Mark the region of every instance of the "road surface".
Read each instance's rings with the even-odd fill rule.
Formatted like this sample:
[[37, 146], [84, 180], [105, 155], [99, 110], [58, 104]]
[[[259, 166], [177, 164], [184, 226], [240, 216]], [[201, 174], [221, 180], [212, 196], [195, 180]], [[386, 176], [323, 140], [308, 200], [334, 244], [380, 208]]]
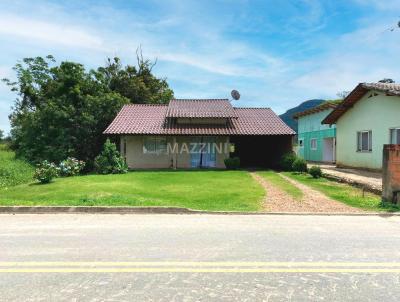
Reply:
[[259, 216], [217, 215], [30, 215], [0, 215], [0, 301], [352, 301], [394, 301], [400, 298], [400, 217], [354, 216], [283, 216], [265, 215]]

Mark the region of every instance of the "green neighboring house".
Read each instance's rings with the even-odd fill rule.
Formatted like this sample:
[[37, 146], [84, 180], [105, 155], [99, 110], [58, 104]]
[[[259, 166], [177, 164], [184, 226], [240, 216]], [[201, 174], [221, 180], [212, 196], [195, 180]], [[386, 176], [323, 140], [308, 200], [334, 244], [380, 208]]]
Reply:
[[360, 83], [323, 121], [326, 126], [336, 124], [337, 138], [337, 158], [336, 163], [338, 167], [351, 167], [378, 170], [382, 170], [383, 144], [400, 144], [400, 84], [384, 83]]
[[324, 125], [321, 123], [336, 107], [339, 101], [327, 101], [318, 106], [296, 114], [293, 117], [298, 120], [298, 155], [308, 161], [319, 162], [334, 163], [336, 160], [336, 129], [335, 125]]

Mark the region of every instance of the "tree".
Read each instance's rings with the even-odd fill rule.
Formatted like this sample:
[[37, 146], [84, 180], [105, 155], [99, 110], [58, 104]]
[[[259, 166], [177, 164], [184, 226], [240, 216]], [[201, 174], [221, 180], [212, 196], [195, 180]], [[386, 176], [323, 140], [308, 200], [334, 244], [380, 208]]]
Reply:
[[4, 136], [4, 131], [0, 129], [0, 142], [3, 138]]
[[[58, 66], [52, 56], [45, 57], [25, 58], [14, 67], [18, 79], [14, 83], [8, 79], [3, 79], [18, 96], [10, 116], [11, 128], [12, 146], [17, 155], [36, 163], [46, 160], [58, 162], [68, 157], [74, 157], [87, 162], [87, 167], [93, 167], [93, 159], [99, 152], [106, 138], [102, 133], [113, 119], [123, 105], [132, 102], [139, 102], [147, 103], [164, 102], [173, 95], [165, 80], [156, 79], [151, 73], [152, 66], [150, 61], [142, 60], [142, 66], [136, 71], [135, 67], [129, 66], [122, 68], [119, 58], [114, 58], [113, 63], [96, 70], [86, 71], [82, 64], [71, 62], [61, 62]], [[113, 66], [118, 61], [119, 67]]]
[[156, 64], [147, 59], [144, 59], [140, 48], [136, 51], [137, 59], [137, 67], [129, 65], [123, 67], [119, 58], [108, 59], [105, 67], [100, 67], [97, 71], [98, 79], [108, 86], [110, 90], [114, 91], [129, 99], [131, 103], [160, 103], [164, 104], [169, 102], [173, 97], [173, 92], [169, 87], [165, 78], [159, 79], [152, 74], [152, 69]]
[[383, 79], [378, 81], [378, 82], [383, 83], [395, 83], [395, 81], [393, 79], [389, 78], [385, 78]]
[[335, 95], [337, 95], [339, 99], [345, 99], [350, 93], [350, 91], [343, 91], [339, 92]]

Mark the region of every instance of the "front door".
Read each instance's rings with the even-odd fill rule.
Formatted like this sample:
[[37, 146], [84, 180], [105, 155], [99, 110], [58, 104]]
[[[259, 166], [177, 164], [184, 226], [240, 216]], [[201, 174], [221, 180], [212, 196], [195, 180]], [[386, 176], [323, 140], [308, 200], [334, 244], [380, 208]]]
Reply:
[[215, 147], [216, 139], [215, 137], [193, 137], [191, 140], [190, 154], [191, 166], [193, 168], [209, 168], [216, 167], [216, 151]]
[[323, 141], [323, 161], [326, 162], [332, 163], [335, 162], [336, 153], [335, 138], [324, 138]]

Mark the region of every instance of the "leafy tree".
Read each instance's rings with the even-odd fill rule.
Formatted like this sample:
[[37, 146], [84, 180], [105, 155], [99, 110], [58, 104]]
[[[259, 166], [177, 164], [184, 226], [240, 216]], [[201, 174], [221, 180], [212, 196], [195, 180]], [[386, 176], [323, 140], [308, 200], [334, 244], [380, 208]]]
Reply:
[[3, 138], [4, 136], [4, 131], [0, 129], [0, 142]]
[[144, 59], [140, 49], [137, 49], [137, 67], [129, 65], [123, 67], [119, 58], [108, 59], [105, 67], [100, 67], [97, 71], [98, 79], [100, 80], [108, 86], [110, 90], [114, 91], [129, 99], [131, 103], [168, 103], [171, 98], [173, 98], [173, 92], [169, 87], [165, 78], [161, 79], [157, 78], [152, 74], [152, 70], [156, 63], [146, 59]]
[[130, 66], [123, 68], [118, 57], [108, 61], [119, 64], [114, 73], [110, 71], [116, 66], [110, 64], [96, 70], [86, 71], [82, 64], [66, 61], [57, 65], [52, 55], [47, 57], [25, 58], [14, 67], [18, 79], [14, 83], [8, 79], [3, 79], [18, 96], [10, 116], [11, 127], [12, 147], [16, 152], [17, 156], [23, 157], [34, 163], [38, 163], [44, 160], [59, 162], [69, 157], [73, 157], [87, 162], [86, 168], [92, 168], [94, 158], [99, 152], [105, 140], [103, 132], [124, 104], [135, 102], [151, 103], [156, 102], [164, 102], [172, 96], [172, 92], [168, 87], [166, 81], [155, 78], [151, 73], [151, 69], [154, 64], [147, 60], [141, 60], [142, 67], [137, 68]]

